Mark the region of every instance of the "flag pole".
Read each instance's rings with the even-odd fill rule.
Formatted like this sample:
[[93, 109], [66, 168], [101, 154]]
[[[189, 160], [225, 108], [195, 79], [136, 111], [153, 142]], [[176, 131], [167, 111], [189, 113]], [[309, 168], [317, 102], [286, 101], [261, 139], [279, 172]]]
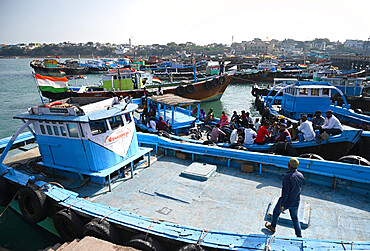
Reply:
[[32, 73], [35, 80], [36, 85], [40, 98], [42, 102], [42, 104], [45, 104], [43, 99], [38, 85], [37, 80], [35, 76], [35, 74], [33, 71]]

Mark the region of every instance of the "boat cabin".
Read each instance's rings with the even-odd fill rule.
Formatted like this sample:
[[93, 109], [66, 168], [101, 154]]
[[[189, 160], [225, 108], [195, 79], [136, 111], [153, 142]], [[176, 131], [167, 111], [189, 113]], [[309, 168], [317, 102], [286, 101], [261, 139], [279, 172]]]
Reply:
[[140, 71], [136, 71], [132, 69], [128, 68], [123, 68], [125, 69], [118, 69], [110, 70], [108, 74], [103, 76], [102, 77], [102, 87], [108, 91], [113, 91], [132, 90], [145, 88], [142, 80], [142, 76]]
[[64, 172], [62, 174], [72, 173], [90, 177], [93, 182], [103, 184], [109, 180], [111, 174], [117, 172], [140, 157], [149, 152], [147, 150], [139, 147], [136, 134], [135, 124], [131, 113], [137, 108], [137, 105], [118, 101], [118, 98], [103, 99], [97, 102], [87, 103], [95, 98], [70, 98], [65, 100], [29, 108], [28, 114], [22, 114], [14, 117], [26, 121], [27, 126], [32, 124], [35, 137], [37, 141], [42, 159], [40, 164], [56, 171]]
[[314, 117], [315, 110], [320, 110], [324, 113], [332, 104], [331, 98], [331, 93], [334, 87], [327, 83], [323, 82], [298, 81], [294, 84], [286, 86], [283, 90], [283, 95], [281, 104], [280, 113], [287, 117], [294, 119], [299, 120], [302, 114], [306, 114], [309, 119]]
[[276, 72], [277, 68], [278, 68], [278, 64], [277, 61], [271, 60], [267, 60], [263, 62], [258, 64], [258, 70], [269, 71]]
[[[367, 79], [363, 78], [355, 78], [331, 77], [325, 77], [321, 79], [323, 80], [322, 81], [328, 82], [339, 89], [347, 96], [361, 96], [362, 91], [364, 87], [364, 82]], [[334, 90], [332, 92], [332, 96], [338, 94], [338, 91]]]

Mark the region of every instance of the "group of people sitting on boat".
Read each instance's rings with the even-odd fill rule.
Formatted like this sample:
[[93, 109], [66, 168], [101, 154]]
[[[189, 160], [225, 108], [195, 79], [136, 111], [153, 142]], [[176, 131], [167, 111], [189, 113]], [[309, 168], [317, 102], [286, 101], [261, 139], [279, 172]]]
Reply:
[[[232, 145], [245, 144], [243, 145], [257, 144], [262, 145], [268, 143], [285, 142], [289, 141], [302, 140], [310, 141], [316, 139], [316, 134], [325, 132], [330, 135], [335, 135], [339, 134], [344, 130], [338, 119], [334, 116], [332, 110], [327, 110], [325, 119], [321, 114], [321, 111], [316, 111], [313, 119], [309, 122], [307, 115], [302, 114], [299, 123], [293, 123], [282, 115], [270, 121], [265, 118], [262, 118], [262, 127], [258, 117], [254, 123], [249, 113], [243, 110], [239, 116], [236, 111], [234, 111], [230, 122], [225, 112], [223, 112], [219, 121], [211, 132], [211, 141], [215, 143], [225, 142], [225, 137], [229, 137], [228, 140]], [[207, 123], [214, 120], [213, 110], [211, 108], [203, 122]], [[226, 130], [231, 130], [231, 133], [228, 135]]]
[[141, 115], [142, 117], [141, 118], [144, 124], [149, 128], [151, 128], [158, 131], [164, 131], [168, 132], [170, 130], [170, 126], [169, 123], [164, 121], [162, 116], [159, 117], [158, 121], [154, 119], [157, 112], [155, 107], [153, 104], [149, 104], [149, 105], [148, 109], [145, 105]]

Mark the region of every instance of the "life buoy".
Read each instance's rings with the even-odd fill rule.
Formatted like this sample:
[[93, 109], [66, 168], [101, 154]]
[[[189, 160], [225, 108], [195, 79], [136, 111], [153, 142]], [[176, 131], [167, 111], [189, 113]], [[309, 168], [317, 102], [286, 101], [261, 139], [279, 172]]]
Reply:
[[207, 90], [211, 90], [213, 88], [213, 84], [212, 81], [206, 81], [204, 84], [205, 89]]
[[134, 236], [128, 241], [129, 242], [125, 245], [141, 250], [150, 251], [164, 251], [165, 249], [161, 243], [152, 237], [145, 234], [139, 234]]
[[77, 238], [79, 238], [79, 239], [83, 237], [83, 227], [84, 225], [80, 218], [76, 213], [69, 209], [62, 209], [55, 214], [53, 218], [54, 225], [57, 231], [64, 241], [71, 241]]
[[47, 108], [51, 108], [53, 106], [57, 105], [61, 105], [64, 103], [62, 102], [57, 101], [55, 102], [49, 103], [44, 106]]
[[223, 76], [222, 75], [219, 79], [219, 83], [220, 85], [224, 85], [226, 81], [226, 78]]
[[4, 206], [8, 205], [11, 200], [11, 193], [8, 185], [4, 177], [0, 176], [0, 206]]
[[179, 85], [176, 89], [176, 94], [180, 96], [184, 95], [186, 90], [185, 91], [185, 87], [180, 85], [180, 87]]
[[23, 218], [28, 222], [34, 224], [39, 222], [43, 220], [47, 217], [48, 209], [48, 205], [45, 193], [41, 189], [40, 191], [36, 185], [29, 185], [31, 186], [22, 187], [19, 191], [19, 205]]
[[183, 246], [178, 249], [178, 251], [205, 251], [207, 250], [199, 245], [192, 244], [188, 244], [188, 245]]
[[194, 85], [187, 85], [185, 88], [187, 93], [191, 94], [194, 93], [195, 89]]
[[219, 86], [219, 79], [218, 78], [214, 78], [212, 81], [213, 86], [215, 87]]
[[112, 225], [107, 221], [96, 218], [93, 219], [84, 226], [84, 228], [83, 232], [85, 236], [91, 236], [104, 240], [115, 243], [118, 243], [120, 240], [118, 230]]

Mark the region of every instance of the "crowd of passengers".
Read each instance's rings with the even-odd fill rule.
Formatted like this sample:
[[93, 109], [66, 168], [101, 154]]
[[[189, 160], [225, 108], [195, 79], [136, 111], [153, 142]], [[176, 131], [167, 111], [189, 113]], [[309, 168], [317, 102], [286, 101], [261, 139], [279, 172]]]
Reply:
[[[282, 115], [270, 121], [263, 117], [261, 123], [258, 117], [254, 120], [251, 118], [249, 113], [242, 110], [240, 116], [235, 110], [230, 120], [224, 111], [222, 114], [220, 120], [212, 130], [211, 135], [211, 142], [218, 143], [228, 141], [233, 145], [244, 144], [248, 145], [253, 144], [263, 145], [269, 143], [303, 140], [310, 141], [316, 139], [316, 131], [321, 134], [325, 132], [329, 135], [334, 135], [341, 134], [343, 128], [338, 119], [334, 116], [332, 110], [327, 110], [325, 119], [321, 114], [321, 111], [316, 111], [313, 120], [309, 121], [306, 115], [302, 114], [299, 123], [293, 123]], [[205, 116], [203, 121], [208, 124], [215, 120], [213, 109], [211, 109]], [[225, 132], [232, 131], [229, 135]]]

